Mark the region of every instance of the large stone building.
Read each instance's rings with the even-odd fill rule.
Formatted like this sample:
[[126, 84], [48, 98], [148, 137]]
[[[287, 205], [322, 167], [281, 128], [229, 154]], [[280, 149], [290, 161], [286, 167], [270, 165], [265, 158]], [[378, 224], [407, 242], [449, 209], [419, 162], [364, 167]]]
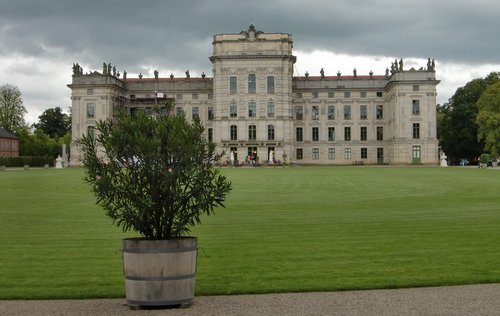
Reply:
[[[430, 60], [425, 68], [404, 70], [403, 60], [395, 61], [384, 75], [358, 75], [354, 69], [352, 75], [325, 76], [322, 69], [319, 76], [294, 76], [293, 71], [296, 58], [292, 53], [293, 42], [290, 34], [259, 32], [251, 25], [248, 30], [235, 34], [214, 35], [212, 61], [213, 77], [190, 77], [189, 72], [183, 78], [159, 77], [157, 70], [153, 78], [128, 78], [125, 73], [121, 77], [114, 66], [103, 64], [103, 72], [84, 73], [78, 64], [74, 65], [72, 82], [69, 86], [72, 91], [72, 130], [73, 140], [86, 133], [92, 133], [96, 121], [109, 118], [121, 106], [131, 111], [148, 110], [158, 102], [164, 100], [175, 100], [175, 113], [184, 112], [190, 118], [197, 116], [201, 118], [206, 128], [206, 137], [215, 142], [229, 155], [240, 161], [257, 156], [262, 163], [270, 159], [307, 164], [438, 164], [438, 145], [436, 135], [436, 86], [439, 82], [435, 77], [434, 62]], [[78, 145], [73, 141], [71, 147], [71, 165], [78, 165], [80, 161]]]

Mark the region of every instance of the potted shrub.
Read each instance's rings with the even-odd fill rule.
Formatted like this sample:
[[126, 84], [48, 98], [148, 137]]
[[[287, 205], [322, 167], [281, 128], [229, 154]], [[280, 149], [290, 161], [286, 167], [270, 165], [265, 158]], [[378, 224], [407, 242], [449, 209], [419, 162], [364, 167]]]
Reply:
[[481, 163], [483, 168], [487, 168], [490, 164], [491, 166], [492, 159], [491, 155], [487, 153], [484, 153], [480, 155], [480, 159], [479, 159]]
[[171, 111], [173, 105], [165, 105], [166, 109], [154, 109], [152, 113], [141, 113], [130, 115], [122, 111], [114, 118], [96, 123], [94, 135], [86, 135], [78, 140], [83, 156], [83, 164], [86, 170], [85, 181], [90, 184], [97, 199], [97, 204], [101, 205], [112, 222], [126, 231], [132, 230], [138, 232], [143, 237], [123, 239], [123, 262], [127, 303], [131, 306], [191, 305], [194, 299], [194, 274], [196, 270], [197, 242], [196, 237], [183, 237], [200, 219], [203, 214], [211, 215], [216, 207], [222, 206], [226, 196], [231, 189], [231, 184], [213, 165], [222, 155], [216, 153], [214, 144], [205, 140], [203, 136], [204, 129], [199, 119], [189, 123], [184, 115], [163, 115]]

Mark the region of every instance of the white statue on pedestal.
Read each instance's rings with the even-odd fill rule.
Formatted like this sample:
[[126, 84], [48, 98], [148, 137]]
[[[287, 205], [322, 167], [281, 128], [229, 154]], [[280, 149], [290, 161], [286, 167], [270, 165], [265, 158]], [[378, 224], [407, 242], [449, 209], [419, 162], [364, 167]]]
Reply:
[[62, 161], [62, 159], [60, 155], [58, 155], [58, 157], [56, 159], [56, 164], [55, 168], [59, 169], [62, 168], [63, 168]]
[[234, 165], [235, 158], [234, 153], [232, 150], [230, 153], [230, 161], [231, 165]]
[[268, 163], [270, 164], [273, 164], [274, 162], [274, 153], [271, 149], [271, 151], [269, 151], [269, 159]]
[[447, 157], [445, 153], [443, 151], [441, 154], [440, 162], [440, 166], [442, 167], [446, 167], [448, 166], [447, 162], [446, 158], [447, 160]]

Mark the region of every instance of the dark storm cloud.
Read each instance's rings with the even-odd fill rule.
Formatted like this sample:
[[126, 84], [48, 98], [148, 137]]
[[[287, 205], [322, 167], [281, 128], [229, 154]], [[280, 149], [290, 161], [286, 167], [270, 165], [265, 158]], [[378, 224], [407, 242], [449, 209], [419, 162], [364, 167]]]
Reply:
[[215, 33], [236, 33], [247, 28], [250, 23], [254, 23], [258, 29], [269, 32], [292, 33], [296, 49], [302, 50], [325, 49], [349, 54], [431, 57], [458, 62], [497, 63], [500, 42], [494, 31], [500, 29], [500, 21], [495, 15], [500, 9], [497, 1], [460, 1], [441, 3], [430, 1], [397, 2], [384, 0], [358, 1], [235, 1], [64, 1], [36, 1], [18, 0], [8, 4], [1, 4], [0, 17], [0, 37], [4, 54], [19, 53], [30, 55], [47, 55], [46, 47], [61, 48], [67, 55], [79, 57], [79, 62], [98, 67], [103, 61], [110, 62], [130, 71], [139, 70], [139, 65], [156, 65], [167, 68], [189, 68], [210, 69], [211, 39]]

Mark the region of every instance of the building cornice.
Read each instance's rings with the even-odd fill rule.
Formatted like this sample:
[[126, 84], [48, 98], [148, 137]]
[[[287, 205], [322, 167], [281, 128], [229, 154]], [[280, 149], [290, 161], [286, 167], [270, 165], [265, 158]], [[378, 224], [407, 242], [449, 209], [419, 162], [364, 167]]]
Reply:
[[209, 57], [209, 58], [212, 63], [217, 60], [233, 60], [252, 59], [252, 60], [259, 59], [291, 59], [295, 64], [296, 60], [296, 56], [283, 54], [283, 55], [260, 55], [254, 54], [256, 55], [221, 55], [213, 56]]

